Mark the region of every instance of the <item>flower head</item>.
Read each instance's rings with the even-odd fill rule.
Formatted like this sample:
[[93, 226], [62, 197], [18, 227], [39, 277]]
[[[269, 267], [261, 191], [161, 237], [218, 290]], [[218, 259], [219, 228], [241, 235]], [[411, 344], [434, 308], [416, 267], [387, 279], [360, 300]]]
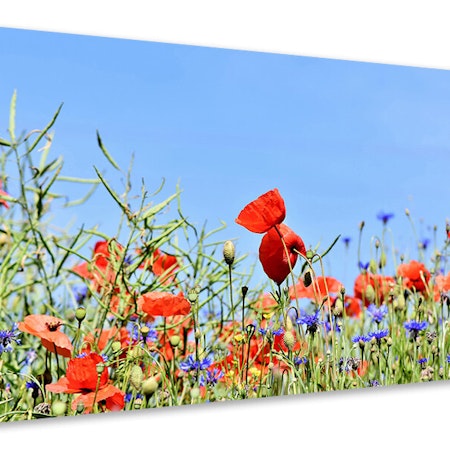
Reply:
[[12, 342], [18, 345], [22, 344], [18, 336], [21, 334], [17, 332], [17, 324], [14, 324], [10, 330], [0, 330], [0, 356], [4, 352], [13, 352]]
[[387, 329], [380, 329], [382, 330], [378, 330], [371, 332], [368, 334], [369, 338], [374, 338], [378, 341], [387, 336], [388, 336], [389, 332], [389, 330]]
[[43, 345], [48, 351], [58, 354], [64, 357], [70, 357], [73, 348], [69, 337], [58, 329], [63, 325], [63, 321], [55, 317], [47, 315], [29, 315], [24, 318], [24, 321], [18, 323], [18, 330], [31, 334], [40, 338]]
[[413, 260], [408, 263], [400, 264], [397, 269], [398, 276], [402, 277], [404, 285], [408, 289], [414, 289], [419, 292], [425, 292], [427, 288], [428, 283], [431, 277], [430, 273], [423, 263]]
[[271, 228], [263, 237], [259, 250], [259, 258], [264, 271], [269, 278], [279, 285], [284, 281], [297, 261], [299, 253], [305, 255], [306, 251], [305, 246], [302, 239], [288, 227], [284, 223], [278, 226]]
[[75, 410], [79, 402], [83, 404], [85, 413], [89, 413], [92, 410], [94, 403], [105, 402], [105, 406], [108, 410], [115, 411], [123, 409], [124, 405], [124, 392], [111, 384], [109, 379], [108, 368], [100, 366], [105, 363], [103, 357], [96, 353], [88, 353], [69, 360], [66, 372], [66, 376], [61, 377], [56, 383], [45, 385], [48, 391], [56, 393], [79, 394], [72, 403], [72, 409]]
[[317, 310], [314, 314], [308, 315], [306, 314], [301, 316], [297, 319], [296, 323], [300, 325], [306, 325], [307, 332], [311, 333], [309, 334], [314, 334], [317, 330], [319, 325], [322, 323], [319, 318], [319, 310]]
[[243, 226], [252, 232], [259, 233], [264, 233], [268, 231], [273, 227], [282, 223], [286, 215], [286, 210], [283, 198], [281, 196], [277, 188], [267, 192], [245, 206], [238, 216], [235, 220], [236, 223]]
[[388, 308], [387, 305], [382, 305], [378, 308], [375, 304], [371, 304], [367, 307], [367, 311], [370, 316], [372, 316], [372, 320], [377, 323], [381, 323], [385, 316], [388, 312]]
[[382, 211], [380, 211], [377, 215], [377, 219], [381, 220], [385, 226], [388, 222], [388, 221], [394, 217], [394, 214], [392, 213], [386, 213]]

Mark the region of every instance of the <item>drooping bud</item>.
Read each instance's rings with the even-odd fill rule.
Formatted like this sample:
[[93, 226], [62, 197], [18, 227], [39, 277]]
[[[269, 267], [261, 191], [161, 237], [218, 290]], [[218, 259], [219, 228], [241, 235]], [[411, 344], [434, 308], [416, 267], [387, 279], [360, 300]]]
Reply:
[[232, 241], [229, 240], [225, 242], [223, 249], [223, 255], [226, 263], [230, 266], [233, 264], [235, 257], [235, 247]]
[[371, 273], [376, 274], [377, 272], [377, 264], [375, 260], [376, 259], [371, 259], [369, 263], [369, 269]]

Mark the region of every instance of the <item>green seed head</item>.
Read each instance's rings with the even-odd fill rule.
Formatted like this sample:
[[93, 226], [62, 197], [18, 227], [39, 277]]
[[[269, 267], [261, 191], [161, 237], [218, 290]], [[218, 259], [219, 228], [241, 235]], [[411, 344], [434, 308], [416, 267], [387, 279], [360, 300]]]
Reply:
[[375, 299], [375, 291], [372, 285], [369, 284], [366, 288], [365, 291], [365, 298], [367, 301], [372, 303]]
[[116, 353], [120, 351], [121, 349], [121, 343], [118, 341], [114, 341], [111, 346], [113, 353]]

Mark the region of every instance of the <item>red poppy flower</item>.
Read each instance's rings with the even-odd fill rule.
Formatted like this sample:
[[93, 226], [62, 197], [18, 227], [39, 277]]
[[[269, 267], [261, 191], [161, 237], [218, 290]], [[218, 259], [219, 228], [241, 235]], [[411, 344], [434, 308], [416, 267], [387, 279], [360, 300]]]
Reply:
[[[94, 245], [93, 257], [91, 263], [84, 262], [72, 268], [72, 271], [84, 278], [93, 281], [93, 289], [99, 291], [102, 287], [115, 281], [116, 276], [116, 272], [114, 269], [114, 263], [111, 252], [109, 250], [109, 241], [99, 241]], [[116, 261], [118, 261], [120, 257], [116, 252], [115, 257]], [[121, 245], [117, 244], [119, 250], [123, 249]]]
[[303, 240], [288, 227], [284, 224], [279, 224], [277, 228], [273, 227], [263, 237], [259, 250], [259, 258], [263, 267], [264, 271], [269, 278], [279, 285], [284, 281], [289, 274], [291, 269], [295, 266], [299, 252], [305, 256], [306, 252]]
[[284, 201], [276, 188], [262, 195], [244, 207], [235, 220], [236, 223], [243, 226], [252, 232], [259, 233], [265, 233], [274, 226], [282, 223], [286, 215], [286, 211]]
[[342, 284], [337, 279], [330, 277], [317, 276], [307, 288], [301, 278], [295, 286], [291, 286], [289, 290], [290, 297], [291, 299], [300, 298], [307, 298], [312, 300], [321, 302], [324, 297], [328, 294], [335, 297], [340, 291]]
[[71, 342], [67, 335], [60, 331], [59, 327], [63, 325], [63, 321], [55, 317], [47, 315], [29, 315], [24, 318], [24, 321], [18, 323], [18, 330], [31, 334], [40, 338], [43, 345], [48, 351], [58, 354], [64, 357], [70, 357], [73, 349]]
[[[5, 199], [1, 199], [0, 197], [0, 205], [2, 205], [6, 208], [9, 209], [9, 205], [7, 201]], [[2, 182], [0, 179], [0, 196], [8, 196], [8, 193], [3, 190], [2, 189]]]
[[446, 293], [450, 291], [450, 272], [446, 275], [440, 274], [435, 277], [435, 281], [433, 290], [434, 292], [434, 297], [435, 301], [440, 301], [441, 299], [441, 295], [442, 293]]
[[[380, 275], [381, 274], [373, 274], [369, 272], [365, 272], [360, 274], [359, 274], [355, 280], [354, 287], [354, 297], [363, 301], [364, 305], [367, 306], [371, 303], [383, 303], [388, 297], [392, 288], [394, 287], [395, 281], [393, 277]], [[373, 300], [368, 293], [368, 289], [373, 290], [374, 298]], [[367, 287], [371, 286], [371, 288]]]
[[425, 292], [427, 288], [428, 282], [431, 277], [430, 273], [423, 263], [413, 260], [408, 263], [400, 264], [397, 269], [398, 276], [402, 277], [404, 285], [408, 289], [414, 289], [419, 292]]
[[97, 365], [104, 362], [102, 357], [95, 353], [89, 353], [70, 360], [67, 365], [66, 376], [61, 377], [57, 382], [45, 386], [48, 391], [56, 393], [79, 394], [72, 403], [72, 409], [75, 410], [80, 402], [84, 405], [84, 413], [91, 413], [95, 401], [97, 403], [104, 401], [107, 409], [111, 411], [117, 411], [123, 409], [124, 405], [124, 393], [119, 389], [111, 384], [109, 378], [108, 369], [105, 367], [99, 376], [97, 370]]
[[345, 312], [348, 317], [353, 317], [358, 318], [360, 317], [362, 313], [361, 302], [358, 298], [346, 295], [345, 294], [344, 300], [345, 308]]
[[[161, 250], [157, 249], [153, 252], [152, 257], [143, 262], [139, 267], [141, 269], [150, 269], [155, 275], [159, 277], [162, 283], [167, 285], [172, 283], [175, 281], [176, 273], [180, 267], [177, 259], [175, 256], [164, 253]], [[136, 250], [140, 253], [141, 253], [141, 250]]]
[[187, 315], [191, 309], [191, 304], [184, 296], [182, 292], [176, 295], [166, 292], [151, 292], [142, 295], [137, 301], [138, 307], [141, 311], [151, 316], [163, 316], [165, 317], [177, 315]]

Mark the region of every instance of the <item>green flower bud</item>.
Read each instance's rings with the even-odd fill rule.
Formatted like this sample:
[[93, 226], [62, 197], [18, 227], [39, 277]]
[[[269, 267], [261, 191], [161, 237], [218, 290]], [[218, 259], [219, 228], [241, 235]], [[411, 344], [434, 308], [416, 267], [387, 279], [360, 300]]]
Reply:
[[138, 365], [133, 365], [131, 369], [130, 376], [130, 383], [135, 389], [139, 391], [141, 389], [143, 378], [143, 373], [141, 367]]
[[377, 264], [375, 260], [373, 259], [371, 259], [369, 263], [369, 269], [371, 273], [376, 274], [377, 272]]
[[52, 411], [53, 415], [58, 416], [63, 416], [66, 412], [67, 408], [67, 404], [65, 402], [61, 401], [54, 401], [52, 405]]
[[198, 399], [200, 396], [200, 389], [197, 387], [195, 387], [191, 389], [190, 394], [192, 399]]
[[382, 251], [380, 256], [379, 265], [380, 269], [384, 268], [386, 266], [387, 260], [387, 256], [385, 252], [383, 251]]
[[179, 345], [180, 341], [181, 340], [179, 336], [175, 335], [174, 336], [170, 336], [169, 340], [171, 345], [174, 347], [177, 347]]
[[225, 242], [223, 250], [223, 255], [226, 263], [230, 266], [233, 264], [235, 257], [235, 247], [232, 241], [229, 240]]
[[141, 389], [143, 394], [147, 396], [151, 396], [153, 394], [157, 391], [159, 385], [157, 379], [154, 377], [150, 377], [142, 382], [142, 386]]
[[288, 349], [289, 350], [291, 351], [293, 348], [295, 344], [295, 337], [292, 331], [285, 331], [283, 339], [284, 343]]
[[121, 343], [118, 341], [114, 341], [111, 345], [111, 346], [113, 353], [117, 353], [117, 352], [121, 351]]
[[85, 308], [81, 307], [77, 308], [77, 309], [75, 313], [75, 316], [79, 323], [81, 323], [84, 319], [86, 316], [86, 312]]
[[365, 290], [365, 300], [368, 302], [372, 303], [375, 299], [375, 291], [372, 285], [368, 284]]

